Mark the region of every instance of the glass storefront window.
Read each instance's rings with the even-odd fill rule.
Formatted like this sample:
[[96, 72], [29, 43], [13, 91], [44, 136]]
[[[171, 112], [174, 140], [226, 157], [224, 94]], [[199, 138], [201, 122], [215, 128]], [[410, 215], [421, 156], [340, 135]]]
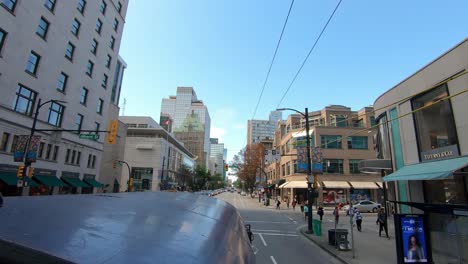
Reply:
[[343, 160], [341, 159], [324, 159], [323, 162], [323, 171], [324, 173], [328, 173], [343, 174]]
[[[456, 129], [451, 106], [450, 104], [450, 100], [445, 100], [414, 113], [413, 116], [415, 121], [417, 137], [418, 141], [419, 151], [422, 152], [447, 146], [458, 144], [456, 133]], [[412, 99], [411, 103], [414, 110], [424, 107], [448, 96], [447, 84], [444, 84], [424, 94]]]
[[460, 175], [455, 175], [452, 179], [438, 180], [429, 180], [423, 182], [425, 195], [424, 195], [426, 203], [439, 204], [466, 204], [468, 201], [465, 188], [464, 176]]

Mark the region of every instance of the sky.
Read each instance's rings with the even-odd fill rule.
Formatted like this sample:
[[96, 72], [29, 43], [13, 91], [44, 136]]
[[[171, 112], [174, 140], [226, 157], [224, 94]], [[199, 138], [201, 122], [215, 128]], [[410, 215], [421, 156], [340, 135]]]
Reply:
[[[270, 76], [255, 116], [254, 110], [290, 5], [289, 0], [130, 0], [119, 54], [128, 64], [124, 78], [120, 103], [121, 111], [126, 98], [125, 115], [150, 116], [158, 122], [162, 99], [175, 94], [177, 86], [192, 86], [201, 100], [207, 105], [211, 118], [211, 137], [218, 137], [228, 150], [228, 162], [246, 145], [247, 129], [247, 119], [268, 119], [268, 113], [278, 107], [287, 107], [302, 110], [307, 106], [311, 112], [332, 104], [347, 105], [355, 111], [372, 104], [377, 97], [466, 38], [468, 29], [468, 0], [441, 1], [437, 0], [402, 0], [384, 1], [366, 0], [356, 1], [344, 0], [284, 100], [279, 104], [280, 100], [339, 0], [295, 0]], [[285, 111], [283, 118], [290, 114]]]

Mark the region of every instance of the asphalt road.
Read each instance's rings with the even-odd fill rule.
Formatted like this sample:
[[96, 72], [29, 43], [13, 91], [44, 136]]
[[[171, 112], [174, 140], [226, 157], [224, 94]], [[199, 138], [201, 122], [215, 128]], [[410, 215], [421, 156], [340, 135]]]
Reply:
[[307, 239], [300, 234], [299, 229], [307, 224], [300, 213], [300, 209], [297, 207], [295, 213], [291, 210], [277, 210], [270, 207], [261, 206], [258, 202], [258, 198], [254, 199], [246, 196], [241, 196], [236, 193], [225, 192], [215, 197], [230, 203], [235, 206], [243, 218], [245, 223], [250, 224], [254, 235], [253, 248], [256, 255], [256, 263], [262, 264], [271, 263], [275, 264], [288, 263], [331, 263], [335, 264], [342, 263]]

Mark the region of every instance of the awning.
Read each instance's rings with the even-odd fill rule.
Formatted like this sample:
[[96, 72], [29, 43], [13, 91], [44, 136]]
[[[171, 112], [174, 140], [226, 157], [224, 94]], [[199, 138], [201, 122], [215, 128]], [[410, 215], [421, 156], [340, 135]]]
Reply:
[[323, 181], [323, 184], [325, 188], [332, 188], [349, 189], [350, 187], [350, 185], [345, 181]]
[[84, 181], [93, 187], [100, 188], [101, 188], [105, 185], [101, 183], [92, 178], [88, 178], [90, 179], [84, 179]]
[[290, 181], [286, 188], [307, 188], [307, 182], [305, 181]]
[[379, 186], [378, 187], [382, 189], [383, 187], [382, 188], [383, 184], [384, 183], [378, 182], [375, 183]]
[[33, 177], [33, 178], [40, 182], [40, 183], [50, 187], [60, 186], [58, 187], [67, 187], [69, 186], [55, 176], [49, 176], [37, 175]]
[[5, 173], [0, 173], [0, 180], [6, 183], [7, 185], [12, 186], [17, 186], [17, 182], [19, 178], [18, 179], [16, 173], [12, 172], [3, 172]]
[[445, 179], [452, 176], [454, 172], [468, 166], [468, 156], [456, 158], [436, 161], [431, 162], [421, 163], [406, 166], [387, 176], [382, 179], [386, 182], [391, 181], [423, 180], [434, 180]]
[[39, 187], [39, 184], [38, 184], [33, 180], [28, 177], [26, 177], [26, 181], [28, 182], [27, 186], [30, 187]]
[[284, 183], [277, 188], [284, 188], [291, 182], [286, 182]]
[[73, 187], [89, 187], [89, 185], [78, 178], [72, 177], [61, 177], [62, 180], [68, 184]]
[[349, 183], [354, 187], [352, 188], [359, 189], [377, 189], [380, 187], [375, 183], [377, 182], [364, 182], [350, 181]]

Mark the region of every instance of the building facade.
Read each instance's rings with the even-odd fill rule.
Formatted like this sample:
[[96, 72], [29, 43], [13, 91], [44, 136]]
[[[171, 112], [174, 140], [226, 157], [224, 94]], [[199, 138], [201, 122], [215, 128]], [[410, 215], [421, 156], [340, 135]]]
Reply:
[[[333, 105], [309, 114], [309, 121], [312, 125], [310, 129], [311, 147], [320, 147], [322, 155], [323, 174], [318, 176], [318, 202], [326, 206], [363, 200], [381, 201], [382, 197], [381, 184], [381, 177], [361, 173], [358, 169], [358, 165], [361, 160], [368, 159], [375, 157], [373, 146], [373, 108], [369, 106], [358, 111], [352, 111], [348, 107]], [[300, 115], [294, 114], [289, 116], [287, 120], [278, 122], [273, 143], [273, 148], [276, 153], [271, 159], [266, 159], [267, 163], [266, 171], [269, 184], [275, 186], [277, 193], [283, 197], [289, 197], [291, 201], [296, 195], [300, 202], [306, 199], [307, 184], [306, 171], [301, 171], [302, 166], [297, 154], [298, 150], [305, 147], [305, 119]]]
[[213, 175], [218, 174], [222, 176], [224, 179], [224, 163], [225, 165], [224, 156], [224, 143], [219, 143], [218, 139], [216, 138], [210, 138], [210, 165], [209, 169]]
[[160, 120], [169, 131], [174, 134], [177, 139], [184, 143], [188, 150], [197, 157], [196, 162], [199, 165], [209, 168], [210, 147], [210, 128], [211, 119], [207, 108], [202, 101], [198, 99], [193, 87], [177, 87], [177, 96], [171, 96], [162, 100]]
[[[121, 170], [122, 176], [120, 183], [128, 183], [129, 177], [129, 172], [134, 178], [133, 185], [133, 190], [137, 191], [148, 190], [154, 191], [176, 187], [182, 187], [187, 182], [186, 175], [179, 174], [182, 165], [191, 170], [194, 166], [194, 155], [179, 141], [175, 137], [160, 126], [150, 117], [141, 117], [123, 116], [119, 119], [128, 126], [125, 143], [124, 160], [129, 166], [122, 164]], [[126, 191], [128, 186], [125, 184], [121, 184], [121, 191]]]
[[[0, 166], [1, 182], [4, 194], [45, 194], [95, 192], [102, 189], [102, 184], [98, 184], [106, 133], [102, 132], [83, 132], [83, 130], [102, 131], [107, 130], [108, 122], [118, 117], [118, 104], [125, 63], [119, 56], [119, 50], [127, 8], [128, 0], [77, 1], [25, 1], [11, 0], [0, 3], [0, 87], [2, 94], [0, 101], [0, 134], [2, 138], [2, 145], [0, 151]], [[30, 152], [38, 158], [33, 164], [35, 175], [27, 188], [15, 189], [15, 181], [11, 176], [22, 162], [14, 160], [14, 156], [20, 157], [25, 137], [29, 136], [36, 110], [38, 110], [37, 129], [49, 131], [36, 131]], [[82, 139], [79, 134], [99, 134], [99, 139]], [[62, 132], [50, 131], [62, 129], [77, 131]]]
[[275, 132], [275, 127], [277, 122], [282, 119], [282, 111], [271, 111], [268, 120], [248, 120], [247, 129], [247, 144], [253, 144], [258, 143], [264, 140], [272, 140]]
[[379, 126], [378, 143], [378, 158], [391, 161], [393, 172], [383, 178], [387, 182], [388, 200], [411, 204], [397, 204], [392, 208], [395, 213], [404, 214], [423, 214], [428, 224], [424, 229], [426, 234], [426, 248], [432, 250], [432, 263], [466, 263], [468, 259], [468, 218], [465, 210], [468, 204], [468, 181], [467, 177], [468, 167], [468, 120], [466, 103], [468, 103], [468, 40], [466, 39], [441, 56], [377, 98], [375, 102], [377, 122]]

